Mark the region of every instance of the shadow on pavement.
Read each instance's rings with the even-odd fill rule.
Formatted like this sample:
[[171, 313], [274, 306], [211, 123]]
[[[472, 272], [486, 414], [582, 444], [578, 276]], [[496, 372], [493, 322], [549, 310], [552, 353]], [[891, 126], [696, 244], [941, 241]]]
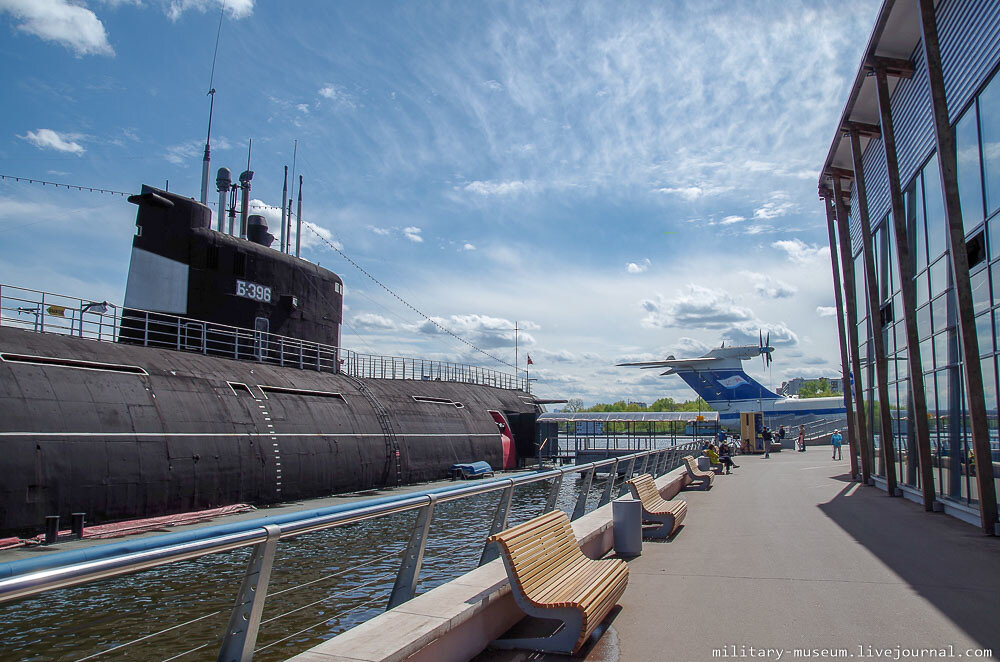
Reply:
[[[890, 568], [918, 594], [924, 598], [984, 648], [1000, 651], [1000, 540], [982, 534], [979, 529], [942, 514], [924, 512], [920, 505], [898, 498], [891, 498], [875, 487], [861, 487], [848, 494], [852, 487], [847, 486], [830, 501], [818, 506], [826, 515]], [[858, 599], [878, 601], [877, 587], [871, 593]], [[894, 605], [886, 603], [885, 608], [891, 612]], [[838, 481], [850, 476], [835, 476]]]

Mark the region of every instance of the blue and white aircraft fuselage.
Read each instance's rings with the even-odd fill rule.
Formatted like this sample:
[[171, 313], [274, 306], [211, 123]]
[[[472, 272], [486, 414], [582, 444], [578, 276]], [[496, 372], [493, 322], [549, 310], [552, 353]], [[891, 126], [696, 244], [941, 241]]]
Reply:
[[683, 359], [677, 359], [672, 355], [663, 360], [655, 361], [617, 364], [645, 369], [668, 368], [662, 375], [676, 374], [715, 410], [719, 412], [721, 425], [730, 428], [738, 428], [740, 412], [763, 412], [771, 425], [793, 425], [820, 420], [846, 420], [846, 407], [842, 397], [807, 398], [803, 399], [781, 396], [771, 391], [745, 373], [742, 367], [742, 361], [764, 355], [769, 359], [773, 348], [762, 342], [760, 346], [752, 345], [714, 348], [702, 357]]

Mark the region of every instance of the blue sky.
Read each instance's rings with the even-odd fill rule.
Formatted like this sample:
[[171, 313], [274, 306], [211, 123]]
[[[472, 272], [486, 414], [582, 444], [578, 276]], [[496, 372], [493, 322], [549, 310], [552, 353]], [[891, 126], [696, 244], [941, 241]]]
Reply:
[[[305, 176], [303, 218], [403, 297], [462, 336], [513, 363], [513, 322], [520, 321], [521, 364], [530, 352], [539, 395], [601, 401], [692, 396], [680, 380], [614, 367], [615, 362], [697, 354], [720, 342], [753, 342], [762, 327], [778, 348], [770, 375], [748, 363], [749, 372], [774, 385], [791, 376], [833, 375], [839, 361], [825, 221], [816, 193], [817, 176], [879, 5], [877, 0], [834, 2], [263, 2], [228, 0], [218, 56], [212, 168], [244, 169], [247, 139], [253, 138], [253, 198], [270, 205], [280, 198], [283, 170], [298, 139], [298, 171]], [[134, 192], [145, 182], [197, 197], [208, 107], [208, 85], [221, 3], [214, 0], [0, 0], [1, 106], [0, 173]], [[123, 198], [0, 181], [0, 282], [95, 299], [122, 300], [135, 210]], [[449, 359], [497, 367], [393, 301], [310, 232], [303, 231], [303, 256], [339, 273], [346, 282], [344, 346], [361, 351]]]

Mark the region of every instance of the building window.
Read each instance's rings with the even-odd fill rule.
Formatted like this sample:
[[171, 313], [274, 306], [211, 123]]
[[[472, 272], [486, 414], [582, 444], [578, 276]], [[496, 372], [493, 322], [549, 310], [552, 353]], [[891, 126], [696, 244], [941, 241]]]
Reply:
[[920, 179], [919, 175], [905, 191], [907, 229], [909, 236], [909, 244], [911, 248], [911, 263], [915, 274], [923, 270], [927, 266], [926, 241]]
[[988, 271], [985, 267], [970, 276], [970, 281], [974, 310], [976, 314], [988, 310], [991, 306], [989, 275]]
[[949, 280], [949, 262], [946, 256], [945, 258], [939, 259], [936, 263], [932, 265], [929, 271], [930, 275], [930, 295], [934, 297], [944, 292], [948, 286]]
[[975, 102], [973, 103], [956, 125], [955, 132], [957, 159], [957, 176], [964, 230], [966, 235], [983, 221], [983, 203], [978, 128]]
[[928, 256], [929, 260], [933, 260], [942, 254], [947, 248], [945, 215], [938, 161], [936, 153], [923, 169], [922, 177], [924, 192], [924, 216], [926, 220]]
[[973, 268], [986, 260], [986, 250], [984, 234], [985, 230], [980, 230], [977, 234], [967, 239], [966, 246], [969, 269]]
[[980, 128], [982, 139], [983, 167], [985, 178], [986, 199], [988, 215], [992, 215], [1000, 206], [1000, 76], [996, 76], [979, 97], [979, 110]]

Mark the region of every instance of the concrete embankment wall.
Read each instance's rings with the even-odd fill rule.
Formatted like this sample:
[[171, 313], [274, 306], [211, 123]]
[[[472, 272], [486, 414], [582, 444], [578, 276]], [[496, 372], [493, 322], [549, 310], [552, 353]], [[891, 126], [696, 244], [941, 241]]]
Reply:
[[[515, 604], [502, 560], [497, 559], [413, 599], [292, 658], [291, 662], [347, 662], [351, 661], [422, 662], [439, 662], [447, 660], [467, 660], [476, 655], [525, 616]], [[592, 558], [601, 558], [613, 546], [612, 505], [607, 504], [573, 522], [574, 531], [585, 554]], [[657, 486], [664, 499], [672, 498], [690, 482], [685, 468], [681, 467], [657, 479]]]

